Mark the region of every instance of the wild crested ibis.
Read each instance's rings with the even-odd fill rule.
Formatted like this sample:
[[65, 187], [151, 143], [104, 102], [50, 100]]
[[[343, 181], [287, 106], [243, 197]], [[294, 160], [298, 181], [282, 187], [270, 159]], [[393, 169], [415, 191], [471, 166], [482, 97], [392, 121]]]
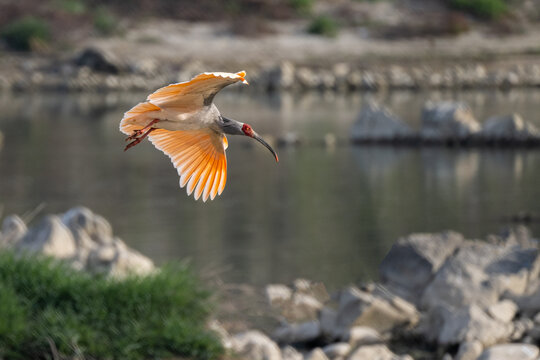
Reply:
[[237, 73], [211, 72], [199, 74], [189, 81], [169, 85], [159, 89], [148, 96], [146, 101], [138, 104], [125, 113], [120, 123], [120, 130], [127, 135], [126, 141], [130, 141], [125, 150], [139, 144], [146, 136], [154, 146], [169, 156], [180, 177], [180, 187], [186, 186], [188, 195], [194, 194], [196, 201], [202, 196], [203, 201], [221, 194], [225, 186], [227, 174], [227, 163], [225, 151], [229, 145], [225, 134], [247, 136], [258, 141], [270, 150], [277, 162], [279, 157], [269, 144], [265, 141], [247, 124], [222, 116], [213, 101], [214, 96], [225, 86], [238, 82], [247, 83], [245, 70]]

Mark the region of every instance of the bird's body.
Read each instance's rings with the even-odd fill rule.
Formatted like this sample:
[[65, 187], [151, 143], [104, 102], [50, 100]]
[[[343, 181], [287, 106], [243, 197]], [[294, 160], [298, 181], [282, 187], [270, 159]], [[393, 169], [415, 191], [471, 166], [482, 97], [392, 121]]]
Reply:
[[159, 149], [169, 156], [180, 176], [180, 187], [187, 186], [188, 195], [194, 192], [195, 200], [202, 196], [203, 201], [222, 193], [226, 180], [226, 160], [225, 151], [228, 145], [225, 134], [244, 135], [254, 138], [268, 148], [278, 161], [276, 153], [249, 125], [223, 117], [213, 102], [214, 95], [225, 86], [240, 81], [247, 84], [245, 72], [233, 73], [220, 73], [204, 73], [197, 76], [190, 81], [166, 86], [149, 95], [146, 102], [140, 103], [125, 113], [120, 125], [120, 130], [128, 136], [129, 143], [125, 150], [138, 144], [146, 137]]

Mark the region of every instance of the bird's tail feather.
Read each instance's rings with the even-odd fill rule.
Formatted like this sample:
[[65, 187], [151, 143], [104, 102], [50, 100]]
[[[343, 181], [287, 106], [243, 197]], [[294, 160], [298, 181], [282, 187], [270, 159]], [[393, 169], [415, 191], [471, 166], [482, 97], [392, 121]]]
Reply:
[[127, 135], [131, 135], [134, 130], [142, 129], [145, 125], [138, 121], [142, 115], [149, 112], [162, 110], [159, 107], [149, 102], [143, 102], [138, 104], [124, 114], [124, 116], [120, 123], [120, 131]]

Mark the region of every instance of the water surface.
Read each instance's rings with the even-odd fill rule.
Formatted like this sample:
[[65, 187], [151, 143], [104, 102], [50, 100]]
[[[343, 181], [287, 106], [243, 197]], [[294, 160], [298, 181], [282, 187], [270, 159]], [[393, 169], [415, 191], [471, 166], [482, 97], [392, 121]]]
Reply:
[[5, 134], [5, 144], [0, 153], [0, 203], [6, 213], [24, 213], [43, 203], [47, 212], [62, 212], [76, 205], [85, 205], [110, 220], [116, 233], [130, 245], [159, 262], [189, 258], [202, 273], [217, 272], [227, 281], [252, 283], [287, 282], [299, 276], [326, 282], [330, 288], [376, 277], [379, 262], [397, 238], [408, 233], [454, 229], [474, 238], [498, 231], [508, 223], [503, 218], [521, 211], [540, 213], [540, 151], [535, 149], [466, 149], [427, 147], [420, 148], [404, 147], [340, 145], [332, 149], [317, 145], [327, 132], [344, 140], [363, 103], [372, 96], [387, 105], [412, 126], [418, 126], [421, 106], [428, 99], [450, 99], [467, 101], [481, 120], [493, 115], [517, 112], [539, 125], [540, 90], [520, 90], [506, 93], [494, 92], [356, 94], [352, 95], [324, 94], [264, 96], [226, 90], [215, 99], [224, 115], [250, 124], [261, 134], [273, 137], [292, 131], [309, 140], [309, 145], [292, 148], [278, 148], [280, 163], [276, 164], [267, 150], [249, 139], [229, 137], [227, 186], [222, 196], [211, 202], [196, 202], [178, 187], [177, 175], [167, 158], [146, 142], [124, 153], [124, 137], [117, 129], [123, 112], [144, 98], [146, 94], [0, 94], [0, 130]]

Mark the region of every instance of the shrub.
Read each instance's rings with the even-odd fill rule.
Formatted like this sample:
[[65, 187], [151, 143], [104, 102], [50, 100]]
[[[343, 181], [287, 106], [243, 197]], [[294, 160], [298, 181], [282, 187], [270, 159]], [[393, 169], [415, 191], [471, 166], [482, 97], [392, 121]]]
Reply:
[[33, 45], [37, 42], [45, 42], [49, 40], [50, 36], [50, 32], [49, 25], [44, 20], [30, 16], [28, 16], [17, 20], [5, 26], [2, 30], [0, 34], [2, 38], [11, 49], [26, 51], [31, 50]]
[[314, 0], [289, 0], [289, 2], [291, 6], [298, 14], [303, 15], [307, 15], [311, 13], [313, 6]]
[[477, 16], [491, 19], [496, 18], [503, 14], [507, 9], [506, 5], [505, 0], [451, 0], [450, 5], [455, 8], [466, 11]]
[[130, 277], [123, 280], [113, 280], [97, 275], [91, 275], [74, 270], [53, 260], [39, 257], [17, 258], [7, 251], [0, 254], [0, 358], [19, 359], [46, 358], [144, 359], [151, 358], [181, 356], [199, 359], [212, 359], [218, 357], [223, 350], [214, 335], [205, 330], [204, 325], [209, 312], [208, 292], [202, 288], [186, 266], [180, 265], [166, 267], [156, 274], [145, 277]]
[[103, 7], [98, 7], [95, 12], [93, 19], [95, 28], [100, 34], [105, 35], [110, 35], [114, 33], [117, 29], [118, 19], [107, 9]]
[[308, 28], [308, 32], [312, 34], [322, 35], [330, 37], [335, 37], [338, 32], [338, 26], [337, 22], [333, 19], [329, 17], [325, 16], [319, 16], [312, 20], [312, 21]]

